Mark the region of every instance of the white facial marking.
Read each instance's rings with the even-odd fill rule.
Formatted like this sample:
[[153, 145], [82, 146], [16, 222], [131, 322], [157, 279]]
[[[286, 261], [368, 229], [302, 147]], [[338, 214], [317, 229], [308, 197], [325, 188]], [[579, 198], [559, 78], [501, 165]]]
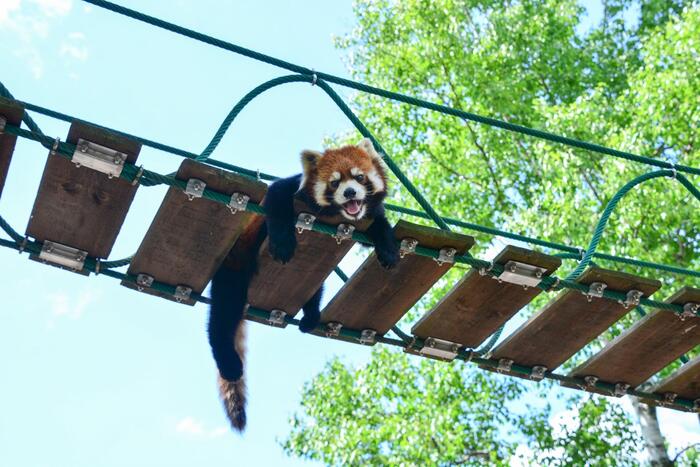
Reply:
[[366, 195], [366, 191], [365, 187], [361, 184], [354, 180], [347, 180], [340, 183], [334, 194], [334, 201], [338, 204], [342, 204], [350, 200], [344, 196], [344, 192], [349, 188], [355, 189], [355, 195], [349, 199], [365, 200], [364, 199]]
[[376, 170], [372, 169], [367, 175], [368, 179], [371, 181], [374, 188], [375, 193], [379, 192], [384, 191], [385, 187], [383, 179], [381, 178]]
[[329, 180], [331, 181], [340, 180], [341, 176], [342, 175], [338, 172], [336, 171], [332, 173], [330, 178]]
[[356, 176], [362, 174], [362, 172], [359, 168], [355, 167], [353, 167], [350, 171], [353, 176]]
[[317, 204], [321, 206], [327, 206], [330, 204], [325, 198], [326, 184], [318, 180], [313, 187], [314, 193], [314, 197]]

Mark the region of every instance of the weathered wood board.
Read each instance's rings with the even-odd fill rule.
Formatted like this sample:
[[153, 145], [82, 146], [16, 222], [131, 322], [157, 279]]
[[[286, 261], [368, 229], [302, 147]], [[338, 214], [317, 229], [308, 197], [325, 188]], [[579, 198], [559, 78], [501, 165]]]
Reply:
[[[0, 196], [1, 196], [7, 176], [17, 138], [15, 135], [4, 132], [0, 128]], [[24, 113], [24, 108], [19, 102], [0, 97], [0, 116], [6, 120], [6, 124], [11, 124], [16, 126], [20, 126]]]
[[700, 399], [700, 356], [696, 356], [673, 373], [656, 385], [650, 392], [661, 394], [674, 394], [679, 397], [685, 398], [694, 401]]
[[[301, 308], [315, 293], [355, 243], [352, 239], [346, 239], [339, 243], [336, 239], [328, 235], [308, 230], [296, 233], [297, 245], [294, 256], [289, 263], [282, 264], [274, 260], [269, 253], [268, 239], [265, 240], [260, 250], [258, 260], [258, 273], [251, 282], [248, 298], [251, 306], [267, 310], [282, 310], [290, 316], [295, 316]], [[358, 232], [365, 231], [370, 221], [351, 222], [340, 216], [334, 217], [321, 217], [316, 220], [332, 225], [347, 224], [355, 226]], [[295, 202], [295, 213], [310, 212], [302, 202]]]
[[[492, 353], [493, 358], [500, 359], [504, 358], [526, 366], [543, 366], [551, 371], [559, 366], [632, 309], [618, 302], [605, 298], [593, 298], [589, 301], [588, 297], [578, 291], [567, 289], [552, 300], [494, 349]], [[607, 289], [624, 293], [634, 290], [640, 290], [647, 298], [661, 287], [661, 283], [629, 274], [594, 267], [587, 270], [579, 278], [577, 282], [588, 285], [594, 282], [602, 282], [608, 285]], [[517, 372], [508, 374], [519, 376]]]
[[[572, 372], [571, 376], [584, 377], [590, 375], [612, 384], [621, 383], [636, 387], [683, 354], [700, 344], [700, 317], [689, 317], [683, 320], [674, 312], [663, 310], [653, 310], [611, 342], [599, 352]], [[667, 302], [681, 305], [691, 302], [700, 304], [700, 289], [685, 287], [669, 298]]]
[[[535, 297], [541, 293], [541, 289], [497, 281], [490, 275], [481, 276], [477, 270], [471, 270], [451, 291], [446, 294], [434, 308], [423, 316], [412, 328], [412, 334], [422, 338], [435, 337], [468, 347], [475, 348]], [[536, 266], [546, 270], [543, 276], [549, 275], [561, 265], [561, 259], [515, 246], [507, 246], [493, 261], [497, 264], [504, 265], [511, 260]]]
[[[48, 240], [86, 251], [91, 256], [98, 258], [107, 258], [113, 246], [138, 187], [122, 179], [115, 178], [109, 179], [106, 174], [84, 167], [77, 168], [69, 159], [56, 155], [49, 154], [26, 232], [30, 236], [40, 241]], [[81, 138], [121, 152], [127, 156], [127, 162], [134, 163], [139, 155], [141, 145], [136, 142], [81, 122], [74, 122], [71, 126], [67, 141], [74, 144]]]
[[[205, 198], [190, 199], [182, 190], [172, 187], [168, 191], [147, 233], [129, 267], [128, 275], [146, 274], [161, 282], [174, 286], [180, 285], [190, 287], [193, 292], [201, 293], [239, 236], [254, 219], [255, 215], [249, 212], [238, 212], [233, 214], [227, 206]], [[175, 178], [186, 181], [192, 178], [204, 181], [207, 189], [231, 196], [235, 192], [249, 195], [250, 201], [258, 203], [262, 200], [267, 186], [262, 182], [186, 159], [181, 165]], [[143, 292], [171, 299], [171, 295], [143, 287]], [[138, 289], [137, 285], [127, 280], [121, 283], [130, 288]], [[194, 304], [194, 300], [184, 300], [183, 303]]]
[[[429, 290], [432, 285], [450, 269], [451, 263], [439, 265], [434, 259], [413, 254], [409, 254], [402, 258], [396, 268], [387, 271], [380, 265], [373, 252], [322, 312], [322, 323], [339, 322], [345, 327], [357, 330], [372, 329], [382, 336]], [[472, 237], [460, 234], [443, 231], [405, 222], [400, 220], [394, 230], [397, 241], [408, 238], [417, 239], [420, 246], [438, 249], [446, 247], [456, 248], [458, 254], [463, 254], [475, 243]]]

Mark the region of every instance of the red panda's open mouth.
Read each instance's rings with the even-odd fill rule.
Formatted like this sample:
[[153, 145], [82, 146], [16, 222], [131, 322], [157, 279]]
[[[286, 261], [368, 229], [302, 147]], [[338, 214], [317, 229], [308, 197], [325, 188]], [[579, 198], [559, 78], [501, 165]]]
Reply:
[[355, 216], [361, 212], [363, 202], [360, 200], [350, 200], [342, 205], [347, 214], [351, 216]]

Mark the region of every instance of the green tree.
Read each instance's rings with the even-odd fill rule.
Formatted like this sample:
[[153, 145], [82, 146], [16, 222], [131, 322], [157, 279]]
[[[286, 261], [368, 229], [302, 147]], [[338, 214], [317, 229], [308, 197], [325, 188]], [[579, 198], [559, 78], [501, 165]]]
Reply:
[[[586, 10], [573, 0], [527, 0], [505, 1], [469, 0], [355, 0], [357, 26], [337, 44], [346, 51], [354, 78], [375, 85], [489, 116], [688, 165], [699, 165], [698, 132], [700, 125], [700, 8], [697, 3], [660, 0], [603, 0], [603, 16], [595, 25], [586, 21]], [[670, 465], [653, 407], [635, 405], [642, 424], [627, 416], [619, 405], [598, 397], [565, 393], [548, 383], [532, 384], [477, 371], [465, 365], [424, 361], [384, 349], [376, 349], [368, 366], [355, 370], [335, 360], [305, 388], [301, 411], [293, 419], [292, 430], [284, 445], [289, 453], [338, 465], [380, 464], [400, 465], [511, 464], [516, 458], [556, 465], [635, 465], [644, 444], [653, 464]], [[621, 186], [648, 167], [528, 138], [360, 93], [353, 101], [358, 114], [441, 213], [456, 213], [465, 220], [585, 247], [604, 206]], [[634, 189], [613, 214], [600, 247], [601, 251], [698, 268], [699, 213], [688, 193], [670, 179], [657, 179]], [[566, 364], [577, 364], [630, 324], [632, 317], [628, 317]], [[571, 418], [564, 428], [551, 422], [552, 408], [545, 400], [554, 396], [565, 399]], [[435, 295], [421, 302], [405, 320], [406, 325], [435, 300]], [[669, 288], [693, 283], [684, 276], [662, 278]], [[395, 188], [393, 198], [408, 206], [412, 202], [407, 193]], [[693, 463], [698, 454], [691, 448], [676, 461]], [[526, 405], [533, 393], [542, 395], [542, 404]], [[658, 273], [626, 267], [629, 272], [656, 277]], [[482, 251], [493, 239], [477, 235]], [[543, 297], [527, 309], [532, 312], [548, 298]], [[463, 272], [454, 267], [448, 285]]]

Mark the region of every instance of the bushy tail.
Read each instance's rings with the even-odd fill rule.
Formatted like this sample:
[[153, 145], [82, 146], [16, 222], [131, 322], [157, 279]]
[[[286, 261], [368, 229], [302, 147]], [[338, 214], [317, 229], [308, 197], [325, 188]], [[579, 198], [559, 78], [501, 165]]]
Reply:
[[[265, 227], [263, 223], [258, 229], [251, 228], [238, 239], [237, 246], [228, 254], [225, 264], [221, 266], [212, 279], [210, 313], [208, 331], [212, 353], [219, 372], [218, 383], [223, 404], [232, 426], [235, 430], [242, 431], [246, 424], [245, 406], [246, 402], [246, 387], [242, 376], [245, 356], [245, 333], [244, 312], [247, 302], [248, 287], [257, 268], [256, 261], [258, 251], [266, 235]], [[261, 217], [258, 223], [262, 223]]]
[[[246, 414], [245, 410], [246, 400], [246, 386], [243, 376], [236, 381], [229, 381], [223, 378], [219, 374], [218, 379], [220, 393], [225, 410], [232, 426], [236, 430], [243, 431], [246, 425]], [[234, 341], [235, 348], [242, 361], [245, 361], [245, 322], [241, 322], [238, 327]]]

